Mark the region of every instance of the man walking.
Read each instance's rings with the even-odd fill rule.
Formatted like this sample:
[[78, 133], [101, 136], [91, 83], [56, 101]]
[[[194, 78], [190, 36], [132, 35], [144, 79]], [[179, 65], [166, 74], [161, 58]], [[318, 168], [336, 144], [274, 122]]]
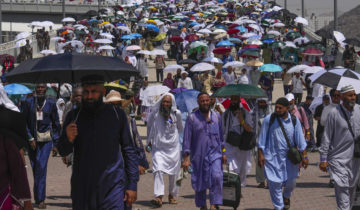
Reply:
[[191, 164], [193, 170], [192, 177], [192, 186], [195, 191], [195, 200], [196, 206], [201, 208], [201, 210], [206, 210], [206, 190], [209, 189], [211, 210], [215, 210], [218, 206], [222, 204], [222, 185], [223, 183], [222, 162], [226, 162], [226, 155], [224, 155], [224, 146], [222, 122], [220, 115], [210, 110], [210, 96], [206, 93], [200, 93], [198, 96], [199, 109], [188, 116], [185, 128], [183, 143], [183, 154], [184, 160], [182, 164], [185, 170], [188, 170]]
[[55, 101], [50, 98], [47, 98], [45, 94], [47, 90], [46, 84], [37, 84], [35, 90], [35, 96], [28, 98], [22, 105], [22, 112], [26, 118], [29, 141], [31, 148], [29, 151], [29, 157], [33, 171], [34, 181], [34, 194], [35, 202], [41, 210], [46, 208], [45, 200], [46, 196], [46, 183], [47, 165], [50, 153], [54, 142], [55, 146], [59, 138], [60, 124], [58, 113]]
[[73, 172], [71, 180], [71, 189], [72, 207], [75, 210], [92, 209], [124, 209], [124, 200], [129, 207], [136, 199], [137, 182], [139, 178], [138, 161], [137, 153], [134, 144], [132, 140], [126, 115], [124, 111], [118, 107], [110, 104], [104, 104], [103, 97], [106, 91], [104, 87], [104, 80], [95, 75], [84, 77], [82, 82], [83, 90], [83, 95], [82, 106], [74, 110], [70, 111], [65, 120], [64, 127], [59, 143], [58, 149], [61, 156], [65, 156], [74, 151], [74, 155]]
[[303, 90], [303, 86], [307, 86], [306, 85], [303, 79], [300, 74], [301, 73], [296, 72], [292, 79], [292, 93], [294, 94], [295, 100], [295, 104], [300, 104], [302, 100]]
[[358, 119], [360, 119], [360, 107], [355, 103], [356, 95], [353, 87], [350, 85], [342, 88], [341, 91], [341, 96], [343, 103], [338, 105], [328, 113], [320, 149], [320, 170], [327, 172], [329, 167], [331, 171], [331, 175], [335, 182], [335, 193], [337, 205], [339, 210], [348, 210], [352, 209], [354, 197], [360, 173], [360, 155], [358, 152], [359, 143], [353, 143], [360, 137], [360, 124]]
[[163, 175], [164, 173], [169, 175], [169, 194], [168, 199], [170, 204], [177, 204], [175, 198], [178, 194], [178, 188], [176, 185], [176, 180], [180, 169], [181, 161], [179, 134], [183, 129], [181, 117], [181, 112], [177, 110], [174, 96], [167, 92], [155, 105], [149, 118], [148, 127], [148, 134], [147, 143], [148, 147], [152, 148], [152, 156], [154, 180], [154, 189], [155, 199], [151, 201], [154, 206], [158, 207], [162, 207], [162, 198], [164, 195], [164, 182]]
[[308, 159], [306, 151], [306, 142], [304, 138], [300, 121], [289, 113], [289, 101], [285, 98], [280, 98], [276, 101], [275, 108], [275, 113], [269, 115], [265, 118], [261, 127], [258, 146], [258, 163], [260, 167], [264, 167], [271, 198], [274, 206], [276, 210], [289, 209], [290, 207], [290, 197], [296, 185], [296, 181], [299, 171], [299, 164], [296, 164], [289, 160], [288, 153], [290, 149], [288, 143], [292, 147], [296, 147], [301, 154], [302, 158], [301, 165], [306, 169], [308, 165]]

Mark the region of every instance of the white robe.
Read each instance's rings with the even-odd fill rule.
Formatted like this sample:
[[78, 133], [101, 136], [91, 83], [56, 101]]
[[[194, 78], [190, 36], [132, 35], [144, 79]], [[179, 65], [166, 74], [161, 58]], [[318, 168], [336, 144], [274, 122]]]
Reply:
[[184, 81], [181, 77], [181, 80], [180, 78], [178, 84], [178, 88], [182, 87], [188, 89], [193, 89], [192, 80], [188, 77], [186, 77]]
[[147, 144], [152, 143], [152, 151], [153, 173], [160, 171], [170, 175], [177, 175], [180, 169], [181, 161], [181, 151], [179, 139], [179, 134], [183, 129], [181, 118], [181, 114], [179, 110], [175, 110], [177, 111], [170, 114], [172, 122], [167, 121], [161, 116], [159, 112], [152, 112], [149, 118], [148, 129], [150, 129], [147, 141]]

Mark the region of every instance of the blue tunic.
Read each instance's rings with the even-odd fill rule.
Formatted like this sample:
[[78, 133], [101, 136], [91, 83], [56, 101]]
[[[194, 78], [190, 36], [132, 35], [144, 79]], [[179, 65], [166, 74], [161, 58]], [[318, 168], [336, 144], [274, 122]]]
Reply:
[[[81, 110], [77, 120], [78, 135], [72, 144], [67, 139], [65, 129], [63, 131], [59, 142], [58, 149], [61, 155], [65, 156], [69, 154], [74, 150], [74, 157], [73, 172], [71, 180], [71, 195], [73, 203], [73, 209], [85, 210], [90, 209], [124, 209], [124, 191], [128, 189], [136, 191], [139, 177], [138, 166], [138, 156], [133, 142], [131, 137], [127, 118], [124, 111], [111, 105], [104, 104], [95, 113], [91, 113]], [[64, 128], [75, 119], [76, 113], [80, 112], [78, 109], [70, 112], [67, 116], [64, 123]]]
[[[265, 174], [268, 180], [273, 182], [282, 183], [286, 181], [291, 179], [295, 179], [298, 175], [298, 165], [293, 165], [287, 157], [287, 153], [289, 149], [282, 131], [280, 126], [277, 120], [275, 119], [269, 130], [270, 114], [264, 120], [262, 124], [260, 133], [259, 138], [258, 148], [262, 149], [265, 159]], [[295, 142], [298, 148], [301, 152], [305, 150], [307, 145], [303, 134], [301, 124], [297, 118], [296, 122], [296, 126], [294, 128], [291, 118], [290, 114], [288, 114], [288, 118], [285, 120], [281, 117], [281, 122], [283, 123], [285, 130], [289, 138], [290, 143], [293, 147]]]
[[191, 162], [193, 168], [192, 181], [192, 185], [193, 189], [197, 192], [207, 189], [211, 188], [215, 181], [211, 178], [216, 177], [211, 174], [211, 167], [218, 167], [218, 164], [214, 164], [216, 160], [222, 159], [222, 147], [224, 144], [222, 122], [221, 118], [219, 114], [211, 110], [211, 122], [206, 122], [204, 117], [199, 110], [197, 110], [189, 115], [187, 119], [184, 133], [183, 142], [183, 154], [187, 153], [190, 154]]

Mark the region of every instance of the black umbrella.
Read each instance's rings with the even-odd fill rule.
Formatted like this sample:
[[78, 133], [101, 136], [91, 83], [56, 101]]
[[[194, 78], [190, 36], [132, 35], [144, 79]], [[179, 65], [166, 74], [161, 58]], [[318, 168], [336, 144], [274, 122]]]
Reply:
[[89, 75], [98, 75], [103, 77], [108, 82], [117, 80], [121, 78], [124, 79], [138, 74], [140, 72], [131, 65], [124, 62], [120, 59], [116, 57], [111, 57], [73, 53], [66, 53], [62, 54], [52, 55], [36, 59], [28, 60], [22, 63], [12, 71], [6, 75], [6, 79], [10, 82], [46, 83], [76, 83], [81, 82], [82, 77]]
[[326, 39], [331, 39], [333, 38], [332, 33], [329, 32], [329, 31], [325, 29], [321, 29], [315, 32], [315, 33], [320, 36]]
[[98, 12], [94, 10], [90, 10], [86, 12], [85, 15], [85, 16], [92, 17], [99, 15], [98, 14]]
[[177, 63], [179, 64], [197, 64], [198, 62], [198, 61], [191, 59], [184, 59], [186, 60], [182, 60]]
[[346, 39], [345, 42], [346, 43], [350, 45], [356, 46], [360, 46], [360, 40], [353, 38], [348, 38], [350, 39]]
[[177, 29], [171, 29], [166, 33], [169, 35], [176, 36], [180, 36], [181, 35], [181, 31]]

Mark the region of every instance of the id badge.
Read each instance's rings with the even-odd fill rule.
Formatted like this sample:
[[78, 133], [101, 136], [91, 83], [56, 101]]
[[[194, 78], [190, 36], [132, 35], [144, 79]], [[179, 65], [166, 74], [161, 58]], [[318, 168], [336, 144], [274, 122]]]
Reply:
[[39, 121], [43, 120], [43, 112], [36, 112], [36, 117], [38, 121]]

